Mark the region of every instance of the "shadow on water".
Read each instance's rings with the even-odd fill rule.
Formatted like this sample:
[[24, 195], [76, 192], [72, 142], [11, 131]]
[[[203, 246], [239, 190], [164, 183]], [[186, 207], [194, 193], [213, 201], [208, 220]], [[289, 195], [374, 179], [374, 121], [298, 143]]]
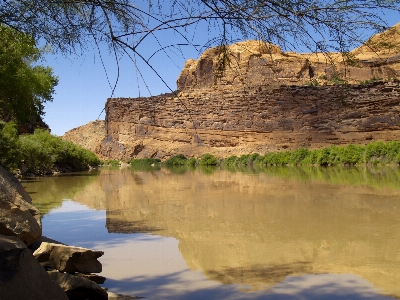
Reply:
[[149, 277], [145, 276], [137, 276], [120, 280], [107, 279], [104, 285], [113, 287], [112, 291], [118, 293], [135, 290], [135, 295], [148, 299], [201, 300], [205, 299], [210, 300], [238, 300], [242, 299], [285, 300], [340, 300], [344, 299], [349, 300], [389, 300], [394, 298], [380, 294], [364, 280], [354, 275], [326, 274], [314, 274], [298, 276], [290, 276], [270, 289], [263, 291], [255, 291], [247, 289], [245, 285], [239, 287], [230, 285], [208, 286], [201, 286], [184, 289], [177, 289], [176, 286], [187, 286], [185, 278], [189, 275], [184, 271], [162, 275]]

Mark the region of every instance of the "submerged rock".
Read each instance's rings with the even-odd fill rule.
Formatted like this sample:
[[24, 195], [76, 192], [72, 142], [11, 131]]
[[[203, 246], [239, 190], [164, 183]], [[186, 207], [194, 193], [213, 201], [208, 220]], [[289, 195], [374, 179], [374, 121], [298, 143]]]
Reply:
[[40, 217], [40, 213], [38, 209], [32, 205], [32, 201], [28, 193], [24, 189], [20, 182], [9, 172], [0, 166], [0, 234], [7, 236], [16, 236], [27, 245], [31, 244], [41, 237], [42, 231]]
[[96, 251], [84, 248], [63, 245], [52, 243], [42, 242], [39, 248], [33, 254], [43, 267], [49, 267], [63, 272], [74, 273], [72, 272], [91, 273], [100, 273], [102, 270], [102, 264], [96, 259], [102, 256], [105, 253], [101, 251]]

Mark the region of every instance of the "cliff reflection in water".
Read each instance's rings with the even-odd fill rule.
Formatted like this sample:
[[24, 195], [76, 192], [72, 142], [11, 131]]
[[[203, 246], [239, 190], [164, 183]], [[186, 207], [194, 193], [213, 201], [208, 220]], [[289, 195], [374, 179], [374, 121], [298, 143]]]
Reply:
[[[96, 170], [85, 172], [78, 172], [74, 173], [57, 175], [48, 177], [38, 177], [22, 180], [22, 185], [25, 187], [32, 198], [35, 206], [39, 209], [42, 215], [49, 213], [52, 210], [62, 206], [63, 199], [74, 199], [76, 194], [83, 190], [87, 191], [87, 186], [91, 183], [96, 180], [99, 173], [100, 172]], [[101, 205], [101, 201], [97, 201], [94, 199], [91, 206], [96, 209], [100, 209]]]
[[225, 283], [249, 284], [253, 289], [265, 289], [282, 281], [289, 275], [332, 273], [356, 274], [367, 280], [387, 294], [400, 296], [400, 203], [399, 170], [387, 168], [381, 169], [302, 169], [288, 168], [267, 168], [262, 172], [246, 173], [216, 170], [211, 175], [200, 170], [176, 173], [163, 169], [153, 172], [135, 172], [129, 169], [114, 171], [103, 169], [97, 179], [75, 196], [74, 200], [90, 206], [93, 192], [106, 207], [106, 226], [110, 232], [145, 232], [175, 238], [179, 241], [179, 249], [189, 268], [201, 271], [210, 279]]

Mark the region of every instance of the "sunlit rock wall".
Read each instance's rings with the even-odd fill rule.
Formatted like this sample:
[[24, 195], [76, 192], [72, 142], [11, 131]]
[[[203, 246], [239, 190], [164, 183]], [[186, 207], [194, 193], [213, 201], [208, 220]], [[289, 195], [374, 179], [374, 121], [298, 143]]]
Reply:
[[232, 91], [221, 87], [217, 89], [192, 89], [176, 95], [168, 94], [147, 98], [122, 98], [108, 99], [106, 106], [106, 137], [96, 151], [100, 155], [107, 158], [154, 157], [163, 158], [180, 153], [190, 156], [198, 156], [207, 152], [223, 157], [254, 152], [262, 154], [271, 151], [303, 147], [316, 148], [333, 144], [339, 145], [353, 143], [364, 144], [374, 140], [391, 140], [400, 139], [400, 82], [394, 80], [390, 82], [377, 82], [366, 85], [326, 86], [282, 86], [275, 88], [251, 87], [241, 90]]

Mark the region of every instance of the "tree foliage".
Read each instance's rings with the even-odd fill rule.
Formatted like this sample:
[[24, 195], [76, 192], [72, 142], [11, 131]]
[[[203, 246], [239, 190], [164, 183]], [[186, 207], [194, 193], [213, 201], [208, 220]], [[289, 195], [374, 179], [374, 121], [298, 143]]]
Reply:
[[[42, 39], [57, 49], [68, 52], [105, 42], [116, 58], [117, 65], [119, 53], [126, 54], [135, 62], [137, 56], [156, 71], [150, 60], [156, 53], [168, 54], [168, 50], [179, 49], [185, 45], [197, 48], [196, 38], [200, 36], [205, 48], [217, 45], [223, 46], [234, 41], [252, 38], [279, 45], [285, 50], [306, 49], [319, 52], [340, 51], [344, 53], [363, 42], [373, 34], [387, 29], [386, 14], [392, 12], [400, 12], [400, 0], [196, 0], [174, 0], [142, 1], [118, 0], [114, 1], [104, 0], [66, 0], [53, 1], [23, 0], [21, 1], [0, 1], [0, 23], [28, 34], [37, 39]], [[149, 38], [155, 39], [158, 49], [151, 51], [147, 48], [140, 48], [141, 44]], [[176, 41], [159, 39], [167, 30], [175, 32]], [[230, 58], [222, 50], [221, 56]], [[204, 42], [204, 35], [209, 38]]]
[[0, 26], [0, 119], [13, 120], [20, 124], [29, 121], [38, 121], [43, 114], [43, 103], [47, 101], [51, 101], [54, 88], [57, 84], [58, 80], [52, 73], [51, 68], [40, 66], [35, 64], [40, 58], [40, 50], [36, 48], [35, 41], [32, 37], [5, 26]]

